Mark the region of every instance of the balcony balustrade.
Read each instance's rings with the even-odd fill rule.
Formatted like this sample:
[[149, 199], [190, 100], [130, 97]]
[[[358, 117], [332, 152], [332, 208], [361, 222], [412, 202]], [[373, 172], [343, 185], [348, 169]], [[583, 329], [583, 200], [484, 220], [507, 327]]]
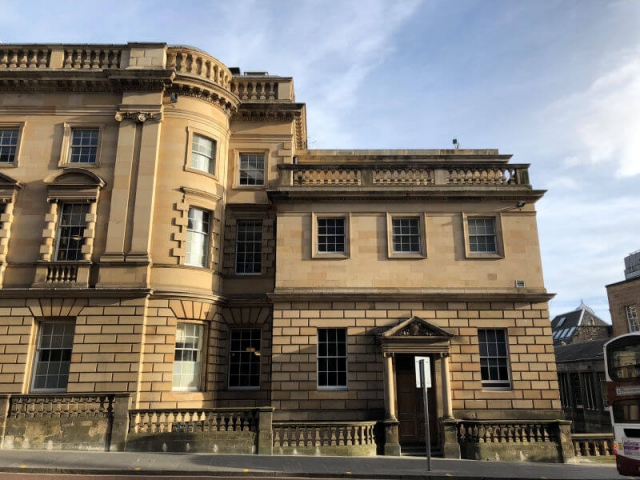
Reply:
[[389, 165], [352, 165], [334, 164], [330, 165], [320, 164], [280, 164], [280, 187], [343, 186], [366, 187], [448, 186], [455, 187], [529, 187], [528, 165], [524, 164], [468, 164], [448, 165], [444, 164], [416, 165], [405, 164]]

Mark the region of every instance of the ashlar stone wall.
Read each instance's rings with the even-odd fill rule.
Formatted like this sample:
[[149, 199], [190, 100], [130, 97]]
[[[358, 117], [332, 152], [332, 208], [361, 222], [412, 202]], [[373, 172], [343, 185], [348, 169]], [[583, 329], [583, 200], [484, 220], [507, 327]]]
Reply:
[[[383, 359], [380, 346], [376, 340], [376, 336], [411, 316], [418, 316], [454, 334], [450, 348], [451, 385], [454, 416], [461, 418], [544, 418], [546, 414], [555, 415], [560, 408], [557, 378], [547, 303], [486, 302], [464, 301], [449, 302], [419, 301], [340, 301], [277, 302], [274, 307], [273, 334], [273, 352], [272, 403], [276, 408], [276, 419], [297, 420], [361, 419], [384, 409]], [[317, 385], [317, 328], [348, 328], [348, 390], [318, 390]], [[501, 328], [507, 332], [512, 389], [505, 391], [482, 389], [478, 340], [478, 328]]]

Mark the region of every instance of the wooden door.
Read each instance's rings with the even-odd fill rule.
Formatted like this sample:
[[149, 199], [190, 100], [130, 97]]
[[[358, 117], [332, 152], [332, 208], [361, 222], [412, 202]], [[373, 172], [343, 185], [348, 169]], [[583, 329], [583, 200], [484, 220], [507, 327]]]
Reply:
[[[423, 393], [422, 388], [416, 388], [415, 370], [413, 356], [405, 359], [398, 355], [396, 366], [396, 380], [399, 429], [399, 438], [400, 444], [413, 444], [425, 442], [424, 410]], [[432, 388], [428, 389], [430, 434], [432, 446], [438, 444], [437, 431], [437, 416], [433, 376], [432, 371]]]

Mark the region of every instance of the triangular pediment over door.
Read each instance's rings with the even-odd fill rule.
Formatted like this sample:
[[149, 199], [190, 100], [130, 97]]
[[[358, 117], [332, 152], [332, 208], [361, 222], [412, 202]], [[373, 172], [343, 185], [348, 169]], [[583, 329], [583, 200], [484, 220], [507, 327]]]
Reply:
[[450, 340], [454, 335], [446, 330], [424, 319], [416, 316], [400, 321], [401, 322], [381, 333], [379, 337], [383, 352], [396, 353], [448, 353], [449, 350]]

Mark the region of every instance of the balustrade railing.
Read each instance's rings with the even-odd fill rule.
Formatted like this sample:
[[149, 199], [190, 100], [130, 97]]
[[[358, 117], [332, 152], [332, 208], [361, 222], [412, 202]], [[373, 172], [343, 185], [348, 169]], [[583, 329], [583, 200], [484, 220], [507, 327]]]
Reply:
[[452, 167], [448, 169], [447, 183], [453, 185], [505, 185], [518, 184], [518, 179], [516, 175], [516, 169], [512, 166], [502, 166], [500, 167]]
[[273, 424], [274, 448], [283, 447], [326, 447], [355, 446], [359, 445], [366, 446], [375, 445], [374, 428], [376, 422], [281, 422]]
[[556, 431], [552, 424], [545, 423], [503, 422], [487, 422], [479, 421], [467, 422], [461, 421], [458, 426], [458, 436], [459, 442], [482, 443], [542, 443], [557, 442], [557, 437]]
[[47, 266], [46, 282], [53, 284], [59, 283], [63, 284], [67, 284], [76, 282], [78, 278], [78, 272], [79, 266], [72, 264], [52, 264]]
[[115, 69], [120, 68], [120, 64], [122, 48], [116, 48], [100, 47], [96, 48], [86, 47], [76, 47], [74, 48], [64, 48], [64, 55], [63, 68], [70, 69]]
[[170, 47], [167, 52], [167, 68], [175, 68], [178, 75], [187, 74], [201, 77], [217, 84], [226, 89], [230, 89], [231, 79], [231, 74], [227, 67], [213, 57], [193, 49]]
[[572, 434], [571, 436], [576, 457], [592, 457], [609, 456], [613, 455], [613, 435], [608, 433], [599, 434], [597, 433], [585, 433], [583, 434]]
[[232, 410], [222, 409], [169, 409], [167, 410], [130, 410], [129, 415], [129, 433], [141, 434], [207, 432], [256, 432], [258, 428], [258, 412], [254, 409], [236, 409]]
[[291, 84], [291, 80], [287, 78], [277, 78], [266, 76], [263, 78], [251, 76], [242, 77], [238, 76], [232, 78], [230, 86], [230, 91], [239, 97], [243, 101], [265, 101], [284, 100], [293, 101], [293, 89], [288, 84], [286, 88], [281, 90], [279, 85], [284, 83]]
[[48, 68], [52, 49], [44, 47], [14, 46], [16, 47], [0, 45], [0, 69], [7, 68]]
[[332, 186], [336, 185], [385, 187], [404, 186], [489, 187], [529, 186], [528, 165], [459, 165], [454, 167], [443, 165], [386, 165], [382, 166], [370, 165], [354, 165], [334, 164], [330, 165], [312, 164], [285, 164], [280, 166], [280, 186]]
[[373, 185], [430, 185], [434, 184], [434, 170], [426, 168], [397, 168], [390, 167], [386, 168], [373, 168]]
[[293, 181], [294, 185], [298, 185], [302, 186], [309, 185], [360, 185], [362, 181], [361, 175], [361, 171], [356, 169], [342, 168], [319, 168], [315, 169], [302, 169], [295, 171]]
[[9, 400], [9, 418], [21, 419], [19, 418], [64, 417], [97, 416], [107, 416], [113, 411], [115, 394], [102, 394], [100, 395], [12, 395]]

